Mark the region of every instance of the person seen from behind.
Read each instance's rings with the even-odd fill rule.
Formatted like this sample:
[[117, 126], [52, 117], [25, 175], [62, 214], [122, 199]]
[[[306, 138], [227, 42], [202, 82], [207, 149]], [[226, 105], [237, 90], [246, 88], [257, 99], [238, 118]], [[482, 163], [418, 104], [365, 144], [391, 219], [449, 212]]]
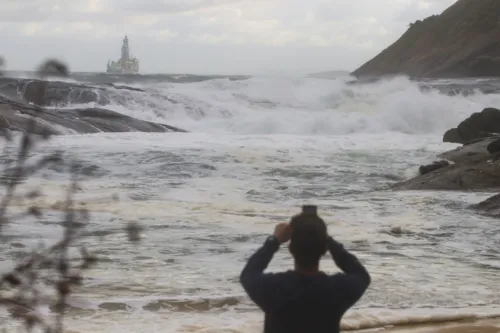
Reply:
[[[274, 235], [268, 237], [263, 246], [250, 257], [240, 276], [240, 281], [244, 289], [251, 299], [265, 314], [264, 333], [339, 333], [341, 319], [345, 312], [359, 300], [370, 285], [371, 277], [366, 269], [353, 254], [344, 249], [343, 245], [329, 236], [325, 222], [317, 214], [315, 206], [303, 206], [303, 212], [293, 217], [289, 223], [280, 223], [275, 228]], [[294, 259], [295, 269], [278, 273], [263, 273], [281, 245], [289, 241], [288, 248]], [[320, 258], [328, 251], [335, 263], [344, 272], [330, 275], [319, 270]]]

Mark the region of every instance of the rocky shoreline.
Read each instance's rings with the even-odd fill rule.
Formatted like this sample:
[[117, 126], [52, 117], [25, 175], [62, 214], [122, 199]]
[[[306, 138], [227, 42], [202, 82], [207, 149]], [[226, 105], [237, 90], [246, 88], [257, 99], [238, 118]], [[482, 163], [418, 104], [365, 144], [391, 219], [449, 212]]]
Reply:
[[[110, 103], [110, 95], [106, 86], [88, 86], [83, 84], [75, 83], [29, 79], [4, 78], [0, 79], [0, 129], [5, 130], [26, 132], [27, 131], [42, 135], [85, 134], [90, 133], [111, 132], [186, 132], [185, 130], [172, 126], [133, 118], [101, 107], [83, 108], [67, 108], [73, 104], [81, 104], [92, 103], [102, 106]], [[113, 89], [137, 91], [142, 92], [141, 89], [131, 87], [112, 85]], [[36, 125], [33, 129], [28, 126], [31, 118], [35, 119]]]
[[[420, 174], [413, 178], [390, 185], [390, 189], [395, 190], [451, 190], [474, 191], [493, 191], [500, 190], [500, 120], [500, 109], [487, 108], [482, 111], [474, 114], [460, 123], [457, 127], [446, 132], [443, 138], [444, 142], [462, 143], [462, 146], [438, 155], [436, 161], [429, 165], [424, 165], [419, 168]], [[486, 200], [470, 207], [485, 215], [500, 217], [500, 193]], [[449, 135], [451, 130], [453, 136]]]

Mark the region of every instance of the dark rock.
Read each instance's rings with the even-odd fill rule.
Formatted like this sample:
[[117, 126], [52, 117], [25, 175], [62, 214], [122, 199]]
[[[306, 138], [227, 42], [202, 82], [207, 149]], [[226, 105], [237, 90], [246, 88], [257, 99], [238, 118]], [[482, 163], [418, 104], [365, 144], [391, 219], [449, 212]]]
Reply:
[[468, 118], [461, 122], [458, 126], [458, 131], [461, 138], [466, 142], [470, 140], [477, 139], [481, 134], [481, 132], [500, 133], [500, 110], [493, 108], [485, 108], [480, 112], [474, 113]]
[[[85, 133], [108, 132], [129, 132], [133, 131], [150, 132], [186, 132], [183, 130], [172, 126], [141, 120], [102, 108], [49, 109], [48, 106], [67, 107], [76, 104], [94, 103], [103, 106], [110, 103], [112, 99], [117, 102], [126, 102], [127, 96], [123, 96], [117, 91], [127, 90], [137, 92], [145, 92], [141, 89], [110, 84], [98, 85], [88, 85], [70, 82], [46, 81], [35, 79], [24, 79], [4, 77], [0, 77], [0, 124], [0, 128], [15, 131], [30, 131], [40, 135], [51, 134]], [[36, 124], [35, 129], [29, 129], [28, 124], [34, 116]]]
[[401, 227], [397, 226], [398, 227], [391, 227], [390, 232], [391, 234], [396, 235], [402, 235], [403, 231]]
[[444, 133], [443, 142], [456, 143], [464, 143], [462, 138], [460, 136], [457, 128], [453, 128]]
[[484, 163], [475, 165], [451, 165], [448, 167], [439, 169], [434, 171], [391, 186], [392, 189], [403, 190], [477, 190], [500, 189], [500, 165]]
[[437, 156], [454, 163], [417, 176], [411, 179], [391, 185], [391, 188], [397, 190], [479, 190], [496, 189], [500, 188], [500, 163], [493, 162], [492, 155], [488, 152], [487, 148], [489, 144], [498, 139], [497, 136], [480, 140], [470, 144], [462, 146]]
[[464, 143], [464, 145], [467, 145], [481, 141], [486, 138], [499, 137], [500, 137], [500, 133], [492, 133], [481, 131], [479, 131], [476, 138], [469, 140]]
[[443, 142], [459, 143], [466, 144], [473, 143], [475, 140], [498, 135], [500, 132], [500, 110], [493, 108], [486, 108], [479, 112], [473, 113], [472, 115], [460, 123], [457, 127], [449, 130], [443, 135]]
[[129, 91], [144, 92], [143, 89], [108, 83], [100, 85], [95, 84], [89, 85], [69, 82], [51, 81], [44, 81], [36, 79], [21, 79], [4, 77], [0, 79], [0, 90], [5, 96], [22, 100], [41, 106], [67, 106], [73, 104], [80, 104], [95, 103], [103, 106], [110, 103], [112, 99], [120, 100], [121, 97], [108, 88]]
[[486, 148], [489, 153], [491, 154], [495, 154], [499, 152], [500, 152], [500, 139], [496, 139], [488, 144]]
[[[74, 133], [123, 132], [186, 132], [185, 130], [171, 126], [137, 119], [109, 110], [99, 108], [77, 109], [63, 109], [57, 110], [38, 107], [18, 101], [14, 101], [0, 96], [0, 128], [15, 131], [30, 131], [35, 134], [44, 135], [48, 134], [55, 135]], [[31, 119], [35, 119], [36, 125], [31, 131], [28, 125]]]
[[477, 204], [474, 204], [469, 207], [476, 210], [477, 210], [481, 213], [488, 216], [500, 217], [500, 194], [497, 194]]
[[490, 143], [499, 137], [489, 137], [487, 138], [479, 139], [469, 144], [461, 146], [451, 150], [445, 152], [438, 155], [438, 157], [459, 164], [473, 164], [482, 162], [487, 161], [492, 155], [488, 152], [487, 147]]
[[116, 89], [123, 89], [127, 90], [140, 92], [144, 92], [145, 90], [138, 88], [121, 85], [117, 85], [112, 83], [105, 83], [106, 86], [112, 87]]
[[424, 175], [428, 173], [450, 165], [450, 164], [448, 161], [444, 160], [440, 161], [436, 161], [431, 164], [427, 165], [424, 165], [419, 167], [419, 171], [421, 175]]

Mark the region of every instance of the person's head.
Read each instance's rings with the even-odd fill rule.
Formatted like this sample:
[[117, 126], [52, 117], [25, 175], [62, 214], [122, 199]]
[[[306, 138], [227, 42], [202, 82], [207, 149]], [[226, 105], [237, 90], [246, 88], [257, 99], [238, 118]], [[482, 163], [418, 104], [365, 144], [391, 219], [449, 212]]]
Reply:
[[297, 268], [307, 270], [314, 270], [318, 268], [320, 259], [327, 252], [327, 240], [328, 236], [327, 227], [324, 221], [318, 216], [314, 214], [306, 214], [302, 213], [295, 216], [291, 219], [290, 225], [292, 229], [292, 233], [289, 245], [289, 249], [294, 258]]

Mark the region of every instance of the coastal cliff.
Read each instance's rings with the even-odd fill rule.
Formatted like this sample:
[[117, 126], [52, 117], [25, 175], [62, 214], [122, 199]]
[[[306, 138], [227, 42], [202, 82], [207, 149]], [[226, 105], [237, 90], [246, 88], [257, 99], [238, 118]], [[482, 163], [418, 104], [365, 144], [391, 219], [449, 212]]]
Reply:
[[363, 65], [351, 74], [357, 77], [374, 77], [390, 75], [407, 75], [414, 78], [427, 78], [446, 77], [450, 78], [467, 77], [493, 77], [500, 76], [500, 0], [459, 0], [442, 13], [411, 24], [408, 30], [395, 42], [374, 58]]

